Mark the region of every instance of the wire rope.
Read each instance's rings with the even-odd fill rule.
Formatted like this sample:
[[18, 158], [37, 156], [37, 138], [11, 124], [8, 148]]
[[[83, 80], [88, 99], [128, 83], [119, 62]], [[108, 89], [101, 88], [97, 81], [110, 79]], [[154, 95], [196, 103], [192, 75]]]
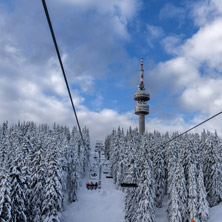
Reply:
[[75, 108], [71, 93], [66, 75], [63, 64], [60, 54], [56, 39], [53, 28], [49, 14], [45, 0], [42, 0], [42, 2], [45, 13], [48, 23], [52, 37], [57, 54], [61, 68], [66, 85], [66, 86], [69, 96], [73, 110], [74, 114], [79, 130], [83, 144], [84, 146], [85, 144], [82, 133], [78, 118]]
[[178, 135], [164, 143], [161, 145], [163, 146], [169, 143], [185, 134], [194, 129], [205, 123], [221, 114], [222, 114], [222, 111], [220, 111], [220, 112], [214, 115], [198, 124], [189, 129], [182, 133]]

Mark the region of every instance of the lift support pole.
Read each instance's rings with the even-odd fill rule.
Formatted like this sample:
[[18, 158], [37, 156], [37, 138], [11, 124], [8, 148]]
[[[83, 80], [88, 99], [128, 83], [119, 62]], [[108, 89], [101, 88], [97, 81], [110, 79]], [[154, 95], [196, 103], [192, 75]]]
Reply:
[[99, 150], [99, 177], [98, 188], [101, 189], [101, 177], [102, 171], [101, 158], [101, 150]]

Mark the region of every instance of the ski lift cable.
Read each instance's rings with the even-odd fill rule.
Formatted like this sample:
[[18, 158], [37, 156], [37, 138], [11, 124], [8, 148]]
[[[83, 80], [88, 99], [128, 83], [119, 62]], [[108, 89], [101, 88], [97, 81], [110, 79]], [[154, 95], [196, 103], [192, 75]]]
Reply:
[[210, 120], [216, 117], [217, 117], [217, 116], [222, 114], [222, 111], [220, 111], [220, 112], [214, 115], [198, 124], [189, 129], [182, 133], [178, 135], [166, 142], [161, 145], [163, 146], [182, 136], [183, 135], [196, 128]]
[[74, 114], [79, 130], [83, 144], [84, 146], [85, 144], [82, 133], [81, 129], [77, 115], [75, 108], [74, 103], [72, 99], [71, 93], [68, 82], [66, 76], [65, 70], [64, 69], [63, 62], [62, 62], [59, 50], [56, 39], [53, 28], [51, 22], [49, 14], [45, 0], [42, 0], [42, 2], [45, 13], [48, 23], [52, 37], [57, 54], [61, 68], [66, 85], [66, 86], [69, 96], [73, 110]]

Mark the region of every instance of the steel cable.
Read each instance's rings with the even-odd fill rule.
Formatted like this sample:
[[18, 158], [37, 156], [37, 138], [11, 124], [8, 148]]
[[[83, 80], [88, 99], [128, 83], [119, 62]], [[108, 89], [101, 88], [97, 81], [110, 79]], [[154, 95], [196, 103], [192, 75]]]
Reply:
[[47, 7], [45, 0], [42, 0], [42, 2], [47, 19], [48, 23], [51, 33], [54, 44], [57, 54], [62, 71], [63, 75], [66, 85], [69, 96], [73, 110], [79, 130], [83, 144], [84, 146], [85, 144], [82, 133], [81, 129], [77, 115], [74, 104], [72, 98], [71, 93], [68, 82], [66, 76], [65, 70], [64, 69], [63, 62], [62, 62], [59, 50], [56, 39], [53, 28], [51, 22]]

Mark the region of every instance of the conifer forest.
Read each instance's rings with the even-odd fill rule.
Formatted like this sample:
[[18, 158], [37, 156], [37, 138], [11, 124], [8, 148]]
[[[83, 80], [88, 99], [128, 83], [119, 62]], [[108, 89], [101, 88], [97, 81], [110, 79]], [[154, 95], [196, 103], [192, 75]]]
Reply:
[[[205, 222], [209, 221], [209, 208], [218, 204], [222, 199], [222, 142], [216, 132], [212, 133], [204, 131], [200, 134], [185, 134], [184, 136], [167, 143], [171, 138], [175, 138], [179, 133], [175, 133], [169, 137], [168, 133], [161, 135], [157, 130], [152, 133], [146, 133], [143, 137], [138, 133], [138, 129], [129, 129], [125, 134], [120, 128], [117, 130], [113, 130], [112, 134], [107, 137], [105, 143], [105, 153], [111, 161], [111, 171], [116, 185], [125, 192], [125, 222], [155, 222], [155, 209], [162, 207], [164, 195], [168, 195], [168, 206], [167, 213], [169, 222], [191, 222], [195, 217], [195, 222]], [[137, 184], [137, 188], [122, 188], [120, 184], [124, 182]]]
[[[156, 131], [140, 135], [137, 129], [128, 128], [127, 132], [119, 128], [106, 137], [104, 155], [110, 162], [110, 173], [117, 188], [125, 193], [125, 222], [155, 222], [155, 210], [162, 207], [164, 195], [168, 197], [168, 204], [167, 213], [169, 222], [191, 222], [195, 217], [195, 222], [209, 222], [209, 208], [218, 204], [222, 199], [222, 142], [216, 133], [204, 131], [200, 134], [186, 134], [168, 143], [166, 142], [177, 136], [178, 132], [169, 135], [169, 133], [162, 134]], [[74, 127], [71, 131], [68, 127], [55, 125], [51, 128], [46, 124], [38, 125], [33, 122], [18, 123], [10, 126], [6, 121], [0, 128], [0, 222], [62, 222], [62, 214], [65, 201], [73, 202], [78, 201], [78, 189], [81, 185], [82, 178], [87, 175], [90, 167], [90, 144], [89, 129], [83, 128], [84, 145], [78, 130]], [[129, 188], [121, 187], [122, 183], [136, 184], [136, 187]]]
[[90, 146], [89, 141], [89, 131], [84, 127], [83, 134], [85, 145], [82, 144], [80, 135], [75, 127], [71, 131], [66, 127], [55, 125], [52, 130], [46, 124], [37, 126], [34, 122], [27, 122], [25, 123], [20, 123], [10, 126], [6, 123], [3, 123], [0, 128], [0, 222], [43, 222], [49, 221], [54, 222], [61, 221], [61, 214], [64, 205], [65, 195], [70, 202], [77, 201], [77, 190], [80, 185], [81, 179], [85, 174], [88, 167]]

